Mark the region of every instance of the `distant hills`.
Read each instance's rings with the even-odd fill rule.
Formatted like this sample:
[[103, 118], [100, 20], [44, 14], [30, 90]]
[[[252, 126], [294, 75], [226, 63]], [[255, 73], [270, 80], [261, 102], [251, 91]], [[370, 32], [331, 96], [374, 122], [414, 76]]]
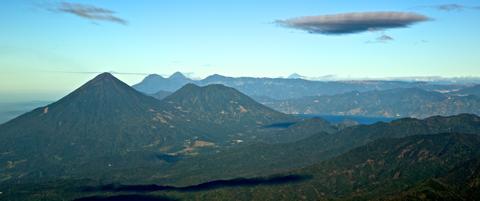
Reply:
[[314, 81], [302, 79], [303, 77], [297, 74], [293, 74], [288, 78], [262, 78], [242, 77], [236, 78], [223, 76], [217, 74], [209, 76], [201, 80], [192, 80], [178, 72], [168, 78], [164, 78], [158, 75], [149, 75], [141, 82], [133, 86], [136, 89], [159, 99], [163, 99], [170, 93], [190, 82], [200, 86], [204, 86], [212, 84], [220, 84], [234, 88], [267, 106], [284, 113], [297, 114], [344, 115], [380, 117], [414, 117], [423, 118], [435, 115], [453, 115], [463, 113], [469, 113], [480, 114], [480, 85], [437, 84], [433, 82], [379, 81]]
[[169, 77], [165, 78], [159, 75], [155, 74], [148, 75], [148, 76], [144, 78], [142, 82], [132, 86], [134, 88], [142, 92], [149, 94], [153, 94], [162, 91], [172, 92], [177, 90], [187, 83], [191, 83], [193, 81], [192, 80], [188, 78], [181, 73], [180, 72], [176, 72]]
[[462, 96], [474, 95], [480, 97], [480, 85], [476, 85], [472, 86], [466, 87], [457, 91], [452, 92], [452, 94], [454, 94]]
[[[334, 95], [315, 96], [286, 100], [282, 100], [264, 99], [259, 101], [266, 105], [285, 113], [302, 114], [348, 115], [367, 116], [402, 117], [412, 117], [423, 118], [435, 115], [453, 115], [463, 113], [469, 113], [480, 114], [480, 96], [447, 94], [415, 88], [397, 88], [389, 90], [360, 92], [357, 91]], [[463, 92], [454, 92], [462, 94], [474, 94], [476, 88], [465, 88]]]
[[398, 88], [412, 88], [414, 87], [432, 91], [436, 90], [445, 91], [457, 90], [463, 87], [459, 85], [444, 85], [430, 84], [426, 82], [385, 81], [376, 81], [372, 80], [366, 81], [316, 81], [301, 79], [302, 77], [295, 74], [289, 78], [264, 78], [242, 77], [237, 78], [224, 76], [216, 74], [207, 77], [201, 80], [194, 80], [190, 79], [178, 72], [167, 78], [155, 74], [147, 76], [139, 83], [132, 87], [146, 94], [153, 94], [159, 91], [166, 91], [173, 92], [189, 82], [201, 86], [212, 84], [220, 84], [234, 88], [247, 95], [253, 97], [266, 97], [278, 100], [297, 98], [312, 96], [329, 95], [340, 94], [355, 91], [362, 92], [376, 90], [382, 90]]

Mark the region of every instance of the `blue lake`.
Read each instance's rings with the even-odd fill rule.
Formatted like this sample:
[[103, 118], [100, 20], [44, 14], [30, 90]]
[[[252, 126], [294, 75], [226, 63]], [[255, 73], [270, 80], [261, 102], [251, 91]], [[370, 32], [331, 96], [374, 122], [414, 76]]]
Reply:
[[307, 118], [311, 118], [318, 117], [326, 120], [334, 124], [342, 122], [346, 120], [352, 120], [357, 122], [361, 124], [373, 124], [377, 122], [390, 122], [397, 119], [398, 118], [380, 117], [376, 117], [356, 116], [351, 116], [335, 115], [331, 115], [311, 114], [301, 114], [297, 116]]

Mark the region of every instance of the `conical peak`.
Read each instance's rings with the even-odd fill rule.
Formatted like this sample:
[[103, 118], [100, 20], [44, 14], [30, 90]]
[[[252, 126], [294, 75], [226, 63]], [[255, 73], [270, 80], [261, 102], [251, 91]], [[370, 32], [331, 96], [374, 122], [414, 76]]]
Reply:
[[218, 84], [212, 84], [204, 86], [199, 86], [195, 84], [191, 83], [189, 83], [185, 85], [180, 89], [178, 91], [190, 90], [203, 91], [210, 91], [214, 90], [219, 91], [229, 90], [233, 89], [233, 88], [225, 86], [226, 85]]
[[222, 84], [211, 84], [207, 85], [203, 87], [201, 87], [205, 90], [229, 90], [233, 89], [233, 88], [226, 86]]
[[105, 73], [102, 73], [96, 76], [94, 79], [110, 79], [115, 77], [110, 73], [108, 72], [103, 72]]
[[106, 72], [98, 75], [94, 78], [86, 83], [84, 86], [96, 85], [100, 85], [110, 83], [108, 84], [122, 83], [122, 84], [124, 83], [111, 74], [107, 72]]
[[144, 80], [159, 79], [164, 79], [161, 75], [155, 74], [151, 74], [147, 76], [146, 76]]
[[211, 75], [205, 78], [206, 79], [217, 79], [222, 78], [226, 78], [228, 77], [218, 74], [214, 74], [212, 75]]
[[186, 84], [176, 91], [176, 92], [183, 93], [190, 93], [200, 91], [201, 87], [195, 84], [191, 83], [188, 83]]
[[68, 95], [67, 97], [71, 96], [78, 96], [82, 94], [81, 96], [90, 96], [94, 97], [98, 96], [105, 97], [106, 94], [113, 96], [116, 94], [126, 94], [137, 93], [135, 90], [125, 83], [118, 79], [110, 73], [103, 73], [98, 75]]
[[200, 86], [190, 83], [185, 85], [181, 88], [165, 99], [163, 101], [176, 100], [199, 99], [199, 98], [208, 102], [216, 105], [220, 105], [224, 103], [228, 103], [234, 99], [240, 99], [246, 102], [250, 102], [254, 101], [249, 98], [249, 97], [234, 89], [223, 85], [217, 84], [204, 86]]
[[187, 77], [180, 72], [176, 71], [178, 72], [176, 72], [169, 77], [171, 79], [186, 79]]
[[297, 79], [305, 77], [297, 73], [294, 73], [288, 76], [288, 78], [292, 79]]
[[140, 105], [151, 104], [157, 101], [152, 101], [152, 98], [142, 94], [129, 86], [109, 73], [102, 73], [58, 101], [52, 104], [54, 107], [49, 108], [52, 109], [56, 108], [59, 112], [61, 107], [65, 111], [76, 110], [71, 108], [82, 108], [83, 112], [102, 111], [106, 114], [115, 113], [122, 110], [117, 108], [125, 109], [139, 107]]

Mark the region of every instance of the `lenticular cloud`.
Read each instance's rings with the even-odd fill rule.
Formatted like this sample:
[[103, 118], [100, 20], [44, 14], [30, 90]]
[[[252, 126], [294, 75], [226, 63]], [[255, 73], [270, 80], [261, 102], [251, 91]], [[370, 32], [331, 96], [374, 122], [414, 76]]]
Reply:
[[406, 12], [360, 12], [356, 13], [347, 13], [330, 15], [308, 16], [276, 21], [277, 24], [287, 27], [307, 31], [310, 33], [331, 35], [340, 34], [347, 34], [358, 33], [373, 30], [382, 30], [394, 28], [404, 28], [413, 24], [429, 20], [429, 18], [421, 14]]

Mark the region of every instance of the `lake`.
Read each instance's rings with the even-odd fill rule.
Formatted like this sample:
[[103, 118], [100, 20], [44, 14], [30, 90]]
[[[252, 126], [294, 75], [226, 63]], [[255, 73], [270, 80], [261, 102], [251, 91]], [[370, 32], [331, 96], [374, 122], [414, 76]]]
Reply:
[[318, 117], [326, 120], [334, 124], [340, 123], [346, 120], [352, 120], [361, 124], [373, 124], [377, 122], [390, 122], [397, 119], [398, 118], [380, 117], [360, 116], [337, 115], [332, 115], [312, 114], [301, 114], [297, 116], [299, 116], [305, 118], [313, 118]]

